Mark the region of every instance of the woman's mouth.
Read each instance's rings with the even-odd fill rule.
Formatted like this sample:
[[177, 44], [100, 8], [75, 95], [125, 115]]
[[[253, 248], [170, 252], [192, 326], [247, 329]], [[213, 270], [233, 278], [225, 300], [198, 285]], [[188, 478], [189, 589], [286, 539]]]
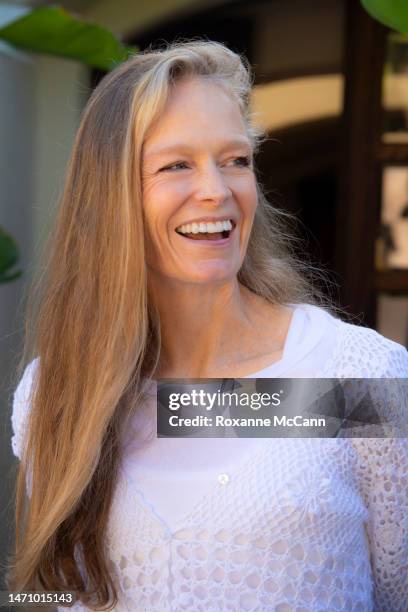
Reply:
[[183, 237], [191, 240], [200, 241], [206, 241], [223, 242], [227, 240], [235, 227], [235, 222], [231, 220], [227, 220], [223, 221], [206, 223], [192, 223], [183, 225], [176, 229], [176, 232]]
[[230, 233], [231, 232], [227, 230], [219, 233], [205, 233], [191, 234], [193, 233], [187, 234], [180, 234], [183, 236], [192, 240], [214, 240], [212, 241], [229, 238]]

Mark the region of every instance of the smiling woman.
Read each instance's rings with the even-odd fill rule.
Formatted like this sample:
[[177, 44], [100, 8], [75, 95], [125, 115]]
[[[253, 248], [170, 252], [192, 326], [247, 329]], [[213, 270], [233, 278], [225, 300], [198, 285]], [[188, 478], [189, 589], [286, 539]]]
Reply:
[[[256, 182], [252, 166], [252, 144], [247, 135], [245, 124], [237, 104], [223, 85], [201, 78], [187, 79], [177, 85], [159, 119], [150, 129], [144, 144], [143, 167], [143, 204], [151, 248], [147, 250], [152, 271], [151, 280], [159, 276], [162, 291], [164, 277], [195, 285], [237, 276], [245, 255], [257, 204]], [[202, 293], [203, 287], [199, 285], [198, 290]]]
[[[147, 259], [152, 297], [161, 311], [161, 304], [168, 303], [171, 294], [181, 304], [187, 302], [183, 297], [188, 286], [189, 298], [183, 314], [195, 325], [198, 314], [206, 328], [205, 337], [200, 338], [201, 350], [192, 366], [197, 373], [206, 367], [206, 361], [215, 357], [214, 350], [219, 353], [218, 347], [212, 346], [211, 329], [208, 325], [205, 303], [206, 297], [217, 286], [220, 293], [230, 293], [234, 284], [234, 294], [227, 297], [223, 305], [233, 309], [239, 287], [236, 279], [244, 259], [257, 205], [256, 182], [252, 163], [253, 147], [239, 106], [225, 86], [203, 77], [189, 77], [176, 85], [159, 118], [151, 127], [144, 142], [143, 165], [143, 207], [148, 238]], [[173, 368], [185, 368], [185, 358], [177, 364], [178, 355], [168, 355]], [[211, 296], [211, 309], [219, 305]], [[197, 328], [195, 337], [203, 335]]]
[[[136, 55], [105, 77], [90, 97], [79, 128], [46, 261], [31, 293], [27, 339], [13, 406], [13, 451], [21, 460], [17, 487], [16, 546], [7, 581], [11, 591], [72, 589], [79, 596], [74, 610], [102, 609], [152, 611], [274, 610], [278, 612], [317, 612], [321, 610], [407, 611], [408, 514], [407, 509], [408, 447], [406, 440], [238, 439], [156, 438], [156, 381], [161, 377], [227, 378], [308, 377], [407, 377], [408, 361], [405, 349], [370, 330], [345, 323], [331, 313], [310, 282], [310, 270], [292, 255], [292, 240], [284, 226], [286, 216], [268, 203], [256, 178], [254, 156], [262, 138], [253, 126], [250, 107], [251, 75], [247, 62], [221, 44], [195, 40]], [[378, 399], [376, 408], [381, 415], [388, 407]], [[401, 401], [395, 413], [405, 418]]]

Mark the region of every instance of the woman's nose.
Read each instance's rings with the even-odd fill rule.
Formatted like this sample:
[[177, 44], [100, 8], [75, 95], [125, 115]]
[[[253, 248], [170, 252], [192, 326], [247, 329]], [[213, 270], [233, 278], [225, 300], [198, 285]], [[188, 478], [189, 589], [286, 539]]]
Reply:
[[215, 203], [221, 203], [231, 196], [231, 190], [227, 182], [220, 169], [214, 164], [209, 165], [198, 174], [197, 179], [197, 183], [196, 196], [199, 200], [212, 201]]

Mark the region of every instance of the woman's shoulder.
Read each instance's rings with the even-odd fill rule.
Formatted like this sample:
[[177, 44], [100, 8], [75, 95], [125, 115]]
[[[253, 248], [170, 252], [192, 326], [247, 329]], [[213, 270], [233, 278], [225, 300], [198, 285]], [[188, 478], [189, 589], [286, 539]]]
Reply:
[[373, 329], [341, 321], [340, 328], [343, 347], [342, 351], [339, 351], [338, 359], [345, 363], [349, 361], [357, 366], [358, 370], [374, 377], [388, 377], [403, 378], [408, 377], [408, 353], [406, 348], [400, 344], [390, 339], [385, 337]]
[[39, 366], [39, 356], [27, 365], [21, 378], [14, 392], [12, 406], [12, 417], [11, 417], [13, 433], [11, 442], [13, 452], [16, 457], [21, 458], [25, 435], [27, 422], [31, 400], [31, 395], [34, 387], [34, 383]]
[[332, 343], [331, 355], [324, 369], [333, 371], [332, 375], [336, 377], [403, 378], [408, 377], [408, 352], [404, 346], [390, 339], [385, 337], [375, 330], [365, 326], [345, 321], [336, 313], [319, 306], [309, 305], [301, 305], [314, 322], [322, 325], [326, 323], [325, 334], [328, 341]]

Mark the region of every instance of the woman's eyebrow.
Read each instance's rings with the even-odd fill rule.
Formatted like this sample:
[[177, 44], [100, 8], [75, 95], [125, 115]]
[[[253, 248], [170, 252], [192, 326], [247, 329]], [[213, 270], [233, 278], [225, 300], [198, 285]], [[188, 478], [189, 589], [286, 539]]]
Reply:
[[[146, 157], [153, 157], [165, 154], [178, 152], [179, 153], [185, 152], [190, 153], [197, 147], [195, 147], [182, 142], [178, 143], [174, 143], [170, 145], [154, 148], [146, 151]], [[237, 147], [245, 147], [252, 151], [251, 143], [248, 138], [242, 137], [244, 138], [236, 138], [231, 140], [225, 141], [221, 144], [219, 148], [219, 152], [232, 148]]]

